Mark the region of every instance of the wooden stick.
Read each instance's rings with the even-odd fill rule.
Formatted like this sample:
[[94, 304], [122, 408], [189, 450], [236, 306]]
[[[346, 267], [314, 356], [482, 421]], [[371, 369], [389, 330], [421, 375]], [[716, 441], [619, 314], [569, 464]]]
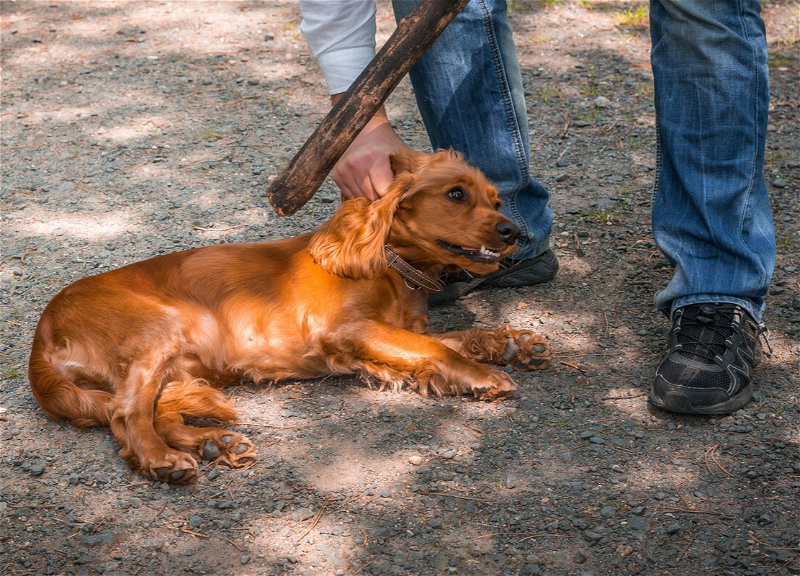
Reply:
[[432, 44], [454, 17], [464, 8], [468, 0], [423, 0], [412, 12], [399, 23], [395, 31], [361, 74], [333, 107], [286, 168], [270, 185], [265, 194], [278, 215], [287, 216], [294, 214], [312, 197], [341, 156], [413, 65]]

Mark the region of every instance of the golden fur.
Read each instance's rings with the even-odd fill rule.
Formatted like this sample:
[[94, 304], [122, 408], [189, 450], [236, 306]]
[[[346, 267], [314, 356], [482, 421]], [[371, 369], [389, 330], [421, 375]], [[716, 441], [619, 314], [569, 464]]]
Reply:
[[[432, 155], [414, 153], [392, 158], [396, 178], [386, 195], [375, 203], [362, 199], [345, 201], [331, 220], [312, 233], [268, 243], [211, 246], [160, 256], [75, 282], [51, 299], [36, 328], [28, 371], [35, 398], [51, 417], [69, 419], [79, 426], [109, 425], [132, 466], [155, 479], [179, 483], [191, 480], [197, 473], [197, 459], [216, 460], [235, 467], [252, 463], [256, 450], [244, 436], [224, 429], [192, 427], [184, 424], [183, 416], [235, 420], [236, 411], [217, 388], [244, 378], [255, 381], [318, 377], [330, 374], [357, 374], [396, 389], [406, 384], [424, 395], [470, 393], [481, 399], [498, 399], [516, 390], [508, 374], [479, 362], [509, 363], [521, 368], [544, 368], [550, 363], [546, 341], [530, 332], [503, 327], [495, 330], [474, 329], [432, 336], [426, 332], [427, 311], [425, 290], [413, 290], [386, 264], [384, 246], [387, 242], [401, 257], [432, 278], [457, 266], [481, 275], [497, 269], [496, 258], [484, 261], [469, 258], [451, 247], [486, 247], [504, 257], [513, 250], [516, 233], [508, 235], [509, 221], [497, 211], [500, 204], [494, 186], [455, 153], [442, 151]], [[453, 199], [451, 190], [462, 189], [465, 198]]]

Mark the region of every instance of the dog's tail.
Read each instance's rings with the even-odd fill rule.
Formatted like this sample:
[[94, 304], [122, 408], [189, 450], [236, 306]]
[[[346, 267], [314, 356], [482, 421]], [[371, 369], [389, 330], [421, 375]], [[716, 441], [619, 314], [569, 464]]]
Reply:
[[41, 336], [38, 329], [33, 344], [29, 364], [29, 378], [34, 396], [44, 411], [55, 419], [66, 418], [79, 426], [110, 425], [110, 405], [113, 395], [103, 390], [83, 389], [77, 385], [53, 365], [44, 350]]
[[205, 418], [213, 418], [228, 422], [236, 420], [237, 412], [230, 401], [220, 391], [213, 388], [204, 379], [196, 379], [190, 382], [178, 381], [168, 383], [164, 388], [159, 398], [156, 409], [157, 415], [173, 412], [185, 416]]

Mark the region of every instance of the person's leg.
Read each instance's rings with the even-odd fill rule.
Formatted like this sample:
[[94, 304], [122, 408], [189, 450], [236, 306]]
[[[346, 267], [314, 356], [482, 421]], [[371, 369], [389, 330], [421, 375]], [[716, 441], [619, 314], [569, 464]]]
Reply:
[[[529, 147], [527, 117], [521, 76], [504, 0], [471, 0], [411, 70], [410, 75], [419, 109], [434, 149], [452, 148], [462, 153], [467, 161], [480, 168], [498, 188], [504, 205], [501, 211], [512, 219], [523, 230], [513, 259], [529, 259], [540, 255], [549, 248], [549, 237], [553, 217], [548, 205], [548, 191], [532, 178], [529, 171]], [[395, 16], [398, 21], [416, 8], [419, 0], [393, 0]]]
[[758, 0], [652, 0], [650, 17], [657, 126], [657, 167], [653, 198], [653, 231], [657, 244], [676, 268], [670, 284], [655, 296], [656, 306], [675, 321], [669, 350], [658, 371], [650, 398], [654, 404], [677, 411], [715, 413], [734, 410], [750, 399], [750, 370], [757, 361], [756, 323], [760, 321], [774, 265], [775, 238], [763, 167], [769, 92], [765, 32]]

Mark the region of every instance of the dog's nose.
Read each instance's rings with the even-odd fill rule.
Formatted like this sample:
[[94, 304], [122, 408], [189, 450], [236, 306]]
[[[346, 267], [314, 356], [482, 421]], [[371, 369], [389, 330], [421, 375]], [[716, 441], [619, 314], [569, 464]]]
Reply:
[[501, 239], [505, 244], [510, 245], [516, 241], [520, 233], [520, 228], [512, 222], [507, 221], [496, 224], [496, 229]]

